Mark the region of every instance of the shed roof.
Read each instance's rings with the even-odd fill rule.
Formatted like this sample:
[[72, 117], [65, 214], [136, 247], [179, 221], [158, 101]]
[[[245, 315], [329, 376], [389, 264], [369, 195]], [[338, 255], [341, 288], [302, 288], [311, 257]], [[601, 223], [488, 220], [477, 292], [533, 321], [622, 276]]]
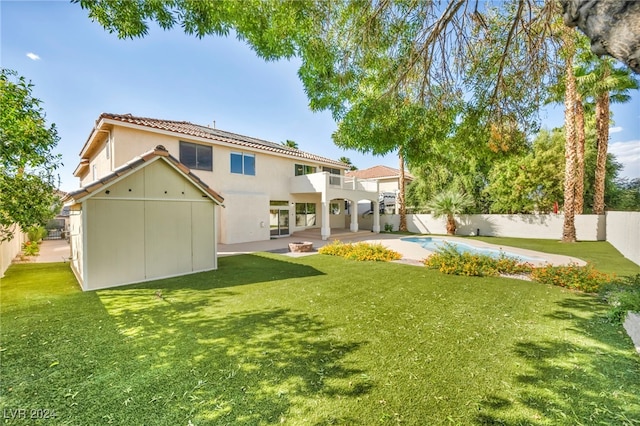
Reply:
[[95, 135], [103, 124], [116, 124], [121, 123], [154, 130], [158, 130], [207, 139], [213, 142], [220, 142], [269, 152], [333, 165], [347, 170], [349, 166], [344, 163], [283, 145], [252, 137], [242, 135], [184, 121], [168, 120], [144, 117], [138, 117], [131, 114], [122, 114], [102, 113], [96, 121], [96, 125], [83, 147], [80, 155], [84, 158], [86, 152], [90, 150]]
[[207, 196], [220, 205], [222, 205], [224, 198], [210, 187], [198, 177], [187, 167], [169, 153], [164, 146], [158, 145], [155, 149], [147, 152], [142, 155], [137, 157], [115, 170], [115, 171], [92, 183], [75, 191], [69, 193], [61, 200], [66, 203], [73, 202], [77, 202], [90, 196], [96, 192], [112, 184], [118, 178], [128, 175], [150, 163], [159, 159], [164, 161], [177, 170], [201, 190]]

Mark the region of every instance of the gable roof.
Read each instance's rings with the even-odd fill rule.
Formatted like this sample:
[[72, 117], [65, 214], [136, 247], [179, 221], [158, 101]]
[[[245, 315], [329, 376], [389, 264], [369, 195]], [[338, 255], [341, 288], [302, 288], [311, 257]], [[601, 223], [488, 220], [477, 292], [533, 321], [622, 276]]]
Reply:
[[[353, 177], [360, 179], [372, 179], [395, 178], [400, 178], [400, 171], [397, 169], [382, 165], [378, 165], [365, 169], [346, 172], [346, 176]], [[405, 173], [405, 180], [413, 180], [414, 176], [409, 173]]]
[[275, 143], [260, 139], [233, 133], [184, 121], [167, 120], [143, 117], [137, 117], [130, 114], [122, 114], [102, 113], [96, 121], [96, 125], [81, 150], [80, 156], [84, 159], [86, 153], [90, 148], [97, 132], [107, 125], [126, 125], [158, 131], [162, 131], [206, 139], [215, 142], [220, 142], [233, 145], [265, 151], [277, 154], [330, 164], [347, 170], [349, 166], [341, 162]]
[[97, 181], [91, 183], [85, 187], [69, 193], [61, 200], [66, 203], [72, 202], [76, 203], [109, 186], [121, 177], [129, 175], [154, 161], [163, 160], [179, 172], [196, 186], [208, 197], [218, 204], [222, 205], [224, 198], [211, 188], [199, 178], [191, 172], [189, 168], [170, 155], [164, 146], [158, 145], [155, 149], [135, 158]]

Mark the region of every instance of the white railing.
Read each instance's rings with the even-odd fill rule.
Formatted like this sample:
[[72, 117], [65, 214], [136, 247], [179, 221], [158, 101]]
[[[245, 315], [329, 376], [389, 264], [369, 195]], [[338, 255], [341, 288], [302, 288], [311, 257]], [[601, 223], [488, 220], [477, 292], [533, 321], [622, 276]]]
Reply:
[[327, 172], [318, 172], [318, 173], [296, 176], [291, 179], [291, 192], [295, 193], [308, 192], [322, 192], [328, 189], [336, 189], [371, 192], [378, 193], [378, 186], [376, 180], [368, 180], [331, 174]]

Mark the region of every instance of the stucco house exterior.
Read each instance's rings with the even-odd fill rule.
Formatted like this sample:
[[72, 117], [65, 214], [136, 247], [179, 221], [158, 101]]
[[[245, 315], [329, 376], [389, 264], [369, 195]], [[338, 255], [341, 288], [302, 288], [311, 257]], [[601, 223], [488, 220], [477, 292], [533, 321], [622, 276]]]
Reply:
[[[80, 153], [80, 162], [73, 174], [80, 179], [80, 187], [89, 187], [109, 175], [132, 159], [161, 145], [166, 149], [169, 155], [188, 168], [205, 184], [212, 188], [224, 199], [225, 208], [219, 210], [216, 234], [217, 242], [227, 244], [268, 240], [311, 228], [318, 228], [323, 239], [330, 237], [332, 228], [349, 229], [354, 232], [359, 230], [358, 215], [348, 215], [344, 206], [364, 200], [378, 204], [378, 181], [346, 176], [347, 164], [279, 144], [184, 121], [178, 121], [103, 113], [98, 118]], [[372, 231], [380, 232], [379, 220], [374, 217]]]
[[[382, 165], [378, 165], [365, 169], [350, 171], [346, 172], [346, 176], [350, 178], [356, 178], [361, 180], [374, 181], [378, 183], [380, 196], [379, 200], [382, 206], [391, 207], [390, 213], [398, 214], [399, 210], [398, 199], [397, 195], [399, 191], [401, 178], [399, 169], [397, 169]], [[373, 205], [361, 202], [357, 211], [361, 214], [373, 210]], [[414, 176], [405, 171], [404, 176], [405, 187], [414, 180]]]
[[118, 167], [112, 172], [65, 196], [64, 200], [69, 209], [69, 223], [71, 254], [71, 266], [83, 290], [91, 290], [217, 269], [216, 217], [224, 199], [183, 165], [162, 146], [158, 145], [153, 149]]

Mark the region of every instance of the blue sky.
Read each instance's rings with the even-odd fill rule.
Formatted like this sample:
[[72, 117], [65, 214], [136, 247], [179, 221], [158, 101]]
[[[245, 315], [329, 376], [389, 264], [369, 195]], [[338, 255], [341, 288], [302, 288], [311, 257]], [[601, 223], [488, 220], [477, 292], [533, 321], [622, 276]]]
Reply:
[[[331, 136], [336, 126], [328, 112], [314, 113], [308, 110], [308, 101], [297, 76], [298, 60], [266, 62], [256, 56], [247, 46], [233, 38], [209, 37], [200, 40], [182, 33], [180, 27], [169, 31], [154, 29], [143, 39], [121, 40], [90, 20], [80, 6], [64, 1], [12, 1], [0, 0], [0, 62], [2, 67], [15, 70], [34, 84], [33, 95], [41, 100], [49, 122], [56, 124], [61, 139], [55, 151], [62, 155], [64, 165], [60, 172], [62, 190], [69, 191], [78, 188], [78, 180], [72, 174], [79, 160], [78, 154], [99, 115], [105, 112], [187, 121], [205, 125], [214, 123], [220, 129], [277, 142], [289, 139], [296, 141], [301, 149], [333, 159], [345, 156], [361, 169], [381, 164], [397, 168], [397, 157], [393, 154], [382, 157], [342, 150], [333, 144]], [[634, 91], [631, 102], [622, 106], [613, 106], [615, 124], [611, 130], [610, 149], [625, 166], [622, 175], [640, 178], [640, 93]], [[543, 126], [549, 128], [562, 125], [562, 108], [555, 108], [543, 114]]]

